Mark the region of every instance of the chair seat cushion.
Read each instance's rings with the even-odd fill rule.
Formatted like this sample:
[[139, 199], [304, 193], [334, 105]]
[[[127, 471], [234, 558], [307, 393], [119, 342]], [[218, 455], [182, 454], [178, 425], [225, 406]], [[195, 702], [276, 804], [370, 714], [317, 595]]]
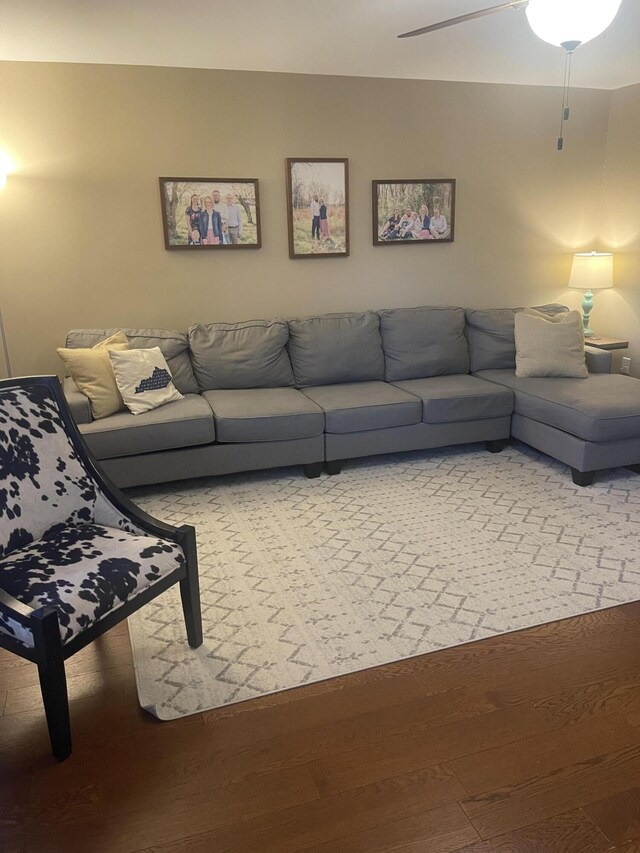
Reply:
[[200, 394], [187, 394], [180, 400], [168, 403], [150, 411], [137, 415], [126, 412], [120, 412], [102, 420], [80, 425], [80, 429], [90, 449], [98, 460], [211, 443], [215, 440], [215, 429], [211, 408]]
[[324, 416], [322, 410], [311, 402], [305, 395], [293, 388], [260, 388], [205, 391], [203, 395], [213, 411], [217, 441], [225, 443], [291, 440], [322, 435], [324, 430]]
[[[65, 643], [100, 619], [184, 564], [184, 554], [179, 545], [149, 536], [131, 534], [115, 528], [91, 524], [70, 525], [64, 524], [53, 528], [40, 539], [0, 560], [0, 588], [22, 602], [35, 607], [50, 606], [58, 612], [62, 642]], [[29, 646], [34, 646], [31, 631], [14, 620], [0, 609], [0, 629]]]
[[402, 426], [419, 423], [421, 416], [421, 404], [419, 399], [395, 386], [382, 381], [369, 381], [304, 388], [302, 392], [325, 411], [325, 429], [327, 433], [340, 434]]
[[549, 425], [587, 441], [600, 442], [640, 438], [640, 380], [618, 374], [590, 374], [586, 379], [560, 378], [516, 378], [514, 370], [482, 370], [478, 376], [511, 388], [515, 396], [514, 411], [523, 416]]
[[501, 417], [511, 415], [513, 408], [513, 395], [510, 390], [466, 374], [461, 374], [400, 381], [393, 384], [422, 400], [422, 421], [426, 423], [445, 423]]

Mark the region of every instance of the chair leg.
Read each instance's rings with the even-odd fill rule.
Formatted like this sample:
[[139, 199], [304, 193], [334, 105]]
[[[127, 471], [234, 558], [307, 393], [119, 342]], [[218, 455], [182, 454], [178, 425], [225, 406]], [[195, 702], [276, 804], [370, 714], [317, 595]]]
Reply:
[[491, 453], [498, 453], [504, 450], [507, 446], [509, 442], [509, 438], [503, 438], [501, 439], [489, 440], [485, 442], [486, 450]]
[[592, 485], [595, 479], [596, 471], [588, 471], [584, 472], [574, 468], [571, 468], [573, 483], [578, 486], [584, 487]]
[[196, 648], [202, 645], [203, 639], [201, 611], [195, 529], [189, 526], [188, 531], [188, 537], [185, 548], [186, 556], [186, 576], [179, 582], [181, 599], [189, 647]]
[[55, 757], [61, 762], [71, 754], [72, 749], [68, 698], [64, 660], [57, 613], [50, 608], [43, 608], [33, 613], [33, 628], [35, 647], [39, 654], [38, 667], [39, 677], [52, 751]]

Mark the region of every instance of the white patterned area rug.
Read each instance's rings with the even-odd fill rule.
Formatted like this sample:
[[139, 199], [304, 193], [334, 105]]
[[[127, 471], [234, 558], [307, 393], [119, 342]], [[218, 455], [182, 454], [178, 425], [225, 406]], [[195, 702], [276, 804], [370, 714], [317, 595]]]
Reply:
[[497, 456], [474, 445], [349, 462], [339, 476], [305, 480], [300, 468], [230, 476], [134, 490], [133, 497], [146, 511], [173, 524], [192, 523], [197, 528], [204, 640], [198, 651], [188, 648], [177, 585], [129, 619], [140, 704], [161, 719], [170, 719], [475, 640], [640, 599], [640, 477], [622, 468], [600, 475], [592, 488], [575, 487], [568, 469], [516, 443]]

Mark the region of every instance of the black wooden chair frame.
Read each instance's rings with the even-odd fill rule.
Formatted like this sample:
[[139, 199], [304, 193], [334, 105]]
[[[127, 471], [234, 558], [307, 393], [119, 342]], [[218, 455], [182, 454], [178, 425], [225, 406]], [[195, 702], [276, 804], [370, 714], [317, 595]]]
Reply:
[[55, 399], [66, 432], [80, 461], [97, 488], [110, 500], [114, 507], [148, 535], [173, 542], [182, 547], [185, 555], [185, 564], [157, 581], [150, 587], [107, 614], [64, 644], [61, 640], [57, 611], [51, 607], [35, 607], [21, 602], [0, 588], [0, 603], [10, 611], [11, 618], [32, 632], [35, 646], [29, 647], [0, 630], [0, 646], [37, 664], [43, 700], [53, 754], [61, 761], [71, 754], [70, 718], [64, 661], [175, 584], [179, 582], [188, 642], [193, 649], [199, 647], [203, 642], [195, 530], [190, 524], [174, 527], [151, 517], [137, 506], [113, 484], [96, 463], [73, 419], [57, 376], [43, 376], [0, 380], [0, 393], [7, 388], [24, 389], [36, 386], [45, 386]]

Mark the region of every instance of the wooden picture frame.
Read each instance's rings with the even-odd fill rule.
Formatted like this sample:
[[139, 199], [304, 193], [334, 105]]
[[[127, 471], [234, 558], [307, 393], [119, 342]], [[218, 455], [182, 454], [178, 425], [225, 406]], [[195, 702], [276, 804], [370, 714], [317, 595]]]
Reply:
[[295, 259], [349, 257], [349, 209], [348, 158], [287, 158], [285, 162], [287, 199], [289, 258]]
[[372, 180], [372, 217], [374, 246], [389, 245], [430, 245], [454, 242], [456, 180], [452, 178]]
[[[195, 251], [213, 249], [220, 251], [261, 248], [261, 234], [259, 188], [258, 178], [223, 178], [159, 177], [165, 249]], [[205, 199], [210, 199], [213, 215], [208, 217]], [[202, 233], [208, 225], [213, 225], [207, 236]]]

